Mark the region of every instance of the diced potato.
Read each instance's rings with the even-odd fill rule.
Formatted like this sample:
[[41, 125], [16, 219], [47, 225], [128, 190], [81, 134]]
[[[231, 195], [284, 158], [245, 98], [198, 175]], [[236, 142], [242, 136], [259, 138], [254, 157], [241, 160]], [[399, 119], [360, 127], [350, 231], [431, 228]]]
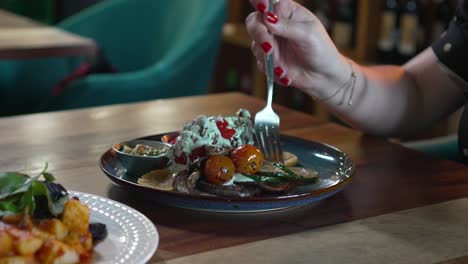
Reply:
[[65, 251], [63, 255], [59, 256], [55, 259], [53, 263], [56, 264], [74, 264], [79, 262], [79, 257], [77, 253], [73, 251]]
[[85, 235], [88, 231], [90, 211], [89, 207], [83, 204], [79, 200], [71, 199], [65, 203], [65, 207], [62, 216], [62, 220], [64, 224], [68, 227], [69, 231], [77, 233], [81, 235]]
[[66, 225], [62, 223], [59, 219], [51, 219], [45, 220], [40, 222], [39, 227], [42, 230], [51, 234], [57, 239], [62, 241], [67, 235], [68, 233], [68, 229]]
[[24, 256], [28, 255], [32, 255], [43, 245], [44, 241], [42, 239], [29, 235], [31, 236], [21, 237], [17, 240], [16, 240], [14, 244], [15, 250], [18, 254]]
[[26, 214], [20, 213], [20, 214], [4, 216], [2, 219], [2, 222], [7, 224], [14, 225], [24, 230], [29, 230], [33, 227], [33, 223], [31, 218], [30, 216]]
[[62, 242], [58, 241], [46, 241], [45, 243], [36, 255], [40, 263], [47, 264], [56, 264], [54, 263], [69, 264], [78, 263], [79, 259], [78, 253], [74, 251], [71, 247]]
[[91, 259], [93, 246], [92, 234], [88, 230], [89, 226], [90, 208], [79, 201], [75, 199], [67, 200], [61, 219], [33, 220], [29, 215], [21, 214], [0, 219], [0, 264], [36, 264], [40, 263], [49, 264], [66, 264], [79, 263], [81, 259], [85, 263]]
[[33, 256], [11, 256], [9, 257], [5, 257], [1, 258], [0, 256], [0, 264], [38, 264], [37, 260], [36, 262]]
[[54, 240], [55, 238], [55, 236], [40, 229], [36, 227], [35, 227], [31, 230], [31, 234], [36, 237], [40, 238], [45, 241], [46, 240]]
[[23, 214], [16, 214], [14, 215], [9, 215], [5, 216], [2, 218], [2, 222], [15, 225], [19, 224], [23, 217]]
[[4, 230], [0, 230], [0, 257], [6, 256], [12, 251], [13, 247], [13, 240], [11, 236]]
[[87, 250], [84, 247], [81, 241], [81, 235], [79, 235], [76, 233], [69, 233], [69, 235], [65, 238], [63, 242], [75, 250], [79, 255], [83, 255], [87, 254]]
[[89, 231], [86, 235], [82, 236], [80, 240], [82, 245], [86, 251], [91, 251], [93, 247], [93, 238], [91, 233]]

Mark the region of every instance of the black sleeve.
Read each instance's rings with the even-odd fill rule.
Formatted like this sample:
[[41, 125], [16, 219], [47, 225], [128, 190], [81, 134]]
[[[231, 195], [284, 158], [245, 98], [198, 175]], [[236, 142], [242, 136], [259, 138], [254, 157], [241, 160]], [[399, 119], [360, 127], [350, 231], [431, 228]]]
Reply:
[[466, 0], [460, 3], [446, 33], [438, 40], [432, 44], [432, 48], [439, 60], [439, 61], [465, 81], [468, 82], [468, 1]]

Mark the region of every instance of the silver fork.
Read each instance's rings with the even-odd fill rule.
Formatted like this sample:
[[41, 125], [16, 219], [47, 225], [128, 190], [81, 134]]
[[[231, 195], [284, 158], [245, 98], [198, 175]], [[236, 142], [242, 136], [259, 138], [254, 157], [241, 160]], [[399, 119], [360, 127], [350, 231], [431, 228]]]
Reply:
[[[279, 117], [272, 108], [273, 93], [274, 85], [274, 55], [272, 51], [270, 54], [265, 57], [265, 67], [267, 79], [268, 91], [267, 103], [264, 109], [263, 109], [256, 114], [254, 123], [257, 142], [258, 146], [263, 153], [266, 161], [275, 162], [283, 162], [281, 145], [280, 144], [280, 135], [279, 131], [280, 119]], [[273, 6], [279, 0], [269, 0], [269, 12], [273, 12]]]

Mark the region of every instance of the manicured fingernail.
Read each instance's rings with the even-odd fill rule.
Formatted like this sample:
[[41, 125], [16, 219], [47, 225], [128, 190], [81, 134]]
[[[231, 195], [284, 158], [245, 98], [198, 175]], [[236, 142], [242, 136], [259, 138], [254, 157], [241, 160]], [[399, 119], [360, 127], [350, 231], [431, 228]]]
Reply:
[[266, 9], [266, 7], [263, 3], [259, 3], [258, 5], [257, 3], [257, 7], [256, 5], [258, 11], [261, 13], [264, 13]]
[[289, 84], [289, 79], [285, 78], [281, 78], [280, 81], [283, 85], [288, 86]]
[[278, 21], [278, 17], [274, 14], [270, 12], [267, 12], [267, 21], [273, 24], [276, 24]]
[[263, 42], [261, 46], [265, 53], [267, 53], [271, 50], [272, 46], [270, 43], [266, 42]]
[[278, 66], [274, 68], [274, 72], [277, 77], [281, 77], [284, 72], [284, 70], [280, 67]]

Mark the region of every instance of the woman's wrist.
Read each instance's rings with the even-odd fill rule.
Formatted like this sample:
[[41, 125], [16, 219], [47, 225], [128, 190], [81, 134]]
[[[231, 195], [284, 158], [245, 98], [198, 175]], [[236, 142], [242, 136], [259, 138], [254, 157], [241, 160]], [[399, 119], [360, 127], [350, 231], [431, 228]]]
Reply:
[[[309, 88], [310, 94], [315, 99], [322, 102], [329, 101], [334, 101], [342, 104], [345, 99], [342, 95], [348, 94], [352, 101], [352, 99], [357, 77], [354, 62], [340, 54], [340, 57], [332, 67], [328, 69], [321, 69], [325, 71], [314, 79], [310, 89]], [[336, 100], [340, 98], [342, 100]], [[345, 102], [348, 103], [349, 100]]]

